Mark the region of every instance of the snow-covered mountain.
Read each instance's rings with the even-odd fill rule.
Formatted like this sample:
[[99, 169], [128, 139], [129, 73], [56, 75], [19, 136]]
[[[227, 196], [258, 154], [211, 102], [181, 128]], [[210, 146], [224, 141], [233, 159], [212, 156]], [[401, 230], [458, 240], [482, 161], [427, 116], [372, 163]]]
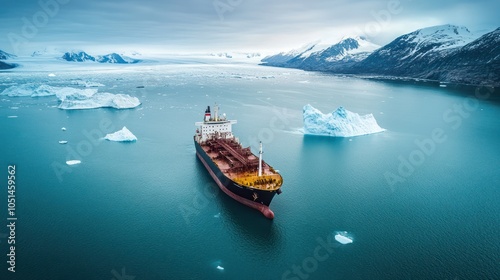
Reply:
[[500, 27], [492, 32], [488, 33], [456, 50], [449, 55], [438, 65], [437, 69], [429, 74], [426, 78], [450, 82], [463, 83], [483, 84], [500, 86]]
[[330, 71], [336, 69], [343, 69], [354, 63], [364, 59], [372, 52], [380, 47], [370, 42], [363, 37], [354, 36], [352, 37], [346, 37], [334, 44], [322, 44], [320, 41], [309, 44], [299, 49], [288, 52], [266, 57], [262, 61], [266, 65], [296, 68], [307, 70], [323, 70]]
[[137, 63], [141, 60], [131, 58], [115, 53], [104, 55], [100, 55], [96, 57], [90, 55], [83, 51], [74, 51], [70, 52], [66, 52], [62, 57], [64, 60], [72, 62], [83, 62], [90, 61], [102, 63], [111, 63], [124, 64]]
[[10, 54], [1, 50], [0, 51], [0, 60], [5, 60], [13, 58], [17, 57], [16, 56], [12, 54]]
[[16, 56], [8, 53], [1, 50], [0, 51], [0, 70], [10, 69], [15, 67], [17, 66], [16, 64], [8, 63], [1, 61], [2, 60], [7, 60], [13, 58], [17, 57]]
[[429, 71], [429, 68], [433, 66], [458, 48], [465, 45], [477, 38], [467, 28], [448, 24], [421, 29], [415, 31], [401, 36], [376, 51], [354, 67], [354, 72], [359, 72], [372, 74], [395, 75], [400, 76], [420, 74]]
[[444, 82], [475, 84], [486, 84], [500, 86], [500, 28], [480, 37], [471, 33], [467, 28], [448, 24], [420, 29], [401, 36], [381, 48], [376, 49], [376, 45], [371, 44], [362, 38], [347, 38], [338, 43], [319, 51], [311, 51], [317, 47], [314, 43], [302, 49], [267, 57], [262, 60], [264, 65], [294, 68], [306, 70], [323, 71], [345, 74], [370, 75], [429, 79]]
[[123, 64], [136, 63], [140, 62], [140, 60], [134, 59], [124, 56], [120, 55], [116, 53], [106, 54], [108, 55], [98, 56], [96, 60], [96, 61], [102, 63], [116, 63]]
[[83, 51], [72, 51], [70, 52], [66, 52], [62, 57], [64, 60], [72, 62], [79, 62], [92, 61], [96, 61], [95, 57], [92, 56]]

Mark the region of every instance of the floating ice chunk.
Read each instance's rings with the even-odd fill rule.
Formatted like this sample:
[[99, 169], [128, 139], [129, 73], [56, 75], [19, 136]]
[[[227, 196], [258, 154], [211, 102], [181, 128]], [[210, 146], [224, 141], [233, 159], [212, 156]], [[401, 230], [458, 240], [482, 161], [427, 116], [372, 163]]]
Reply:
[[110, 141], [115, 141], [128, 142], [137, 141], [137, 137], [124, 126], [122, 129], [114, 133], [108, 134], [103, 138]]
[[214, 214], [214, 218], [219, 218], [221, 214], [222, 213], [219, 213], [215, 215]]
[[64, 127], [61, 128], [62, 131], [66, 131], [66, 128]]
[[138, 98], [123, 94], [99, 93], [94, 94], [94, 95], [87, 97], [84, 95], [78, 95], [66, 96], [66, 98], [62, 99], [59, 108], [62, 109], [91, 109], [105, 107], [109, 107], [117, 109], [129, 109], [137, 107], [141, 104]]
[[79, 160], [70, 160], [66, 161], [66, 164], [69, 165], [76, 165], [81, 163], [81, 161]]
[[224, 270], [224, 267], [223, 267], [219, 265], [216, 267], [218, 270]]
[[352, 238], [347, 236], [347, 232], [338, 232], [335, 236], [335, 240], [342, 244], [349, 244], [353, 242]]
[[65, 140], [61, 140], [60, 142], [59, 140], [59, 144], [66, 144], [69, 142]]
[[359, 114], [351, 112], [341, 107], [340, 107], [332, 113], [324, 114], [309, 104], [303, 107], [304, 134], [323, 135], [338, 137], [349, 137], [370, 134], [386, 131], [378, 125], [372, 114], [361, 116]]
[[9, 116], [6, 117], [8, 118], [16, 118], [19, 116], [13, 115]]
[[69, 110], [72, 109], [90, 109], [108, 107], [118, 109], [128, 109], [137, 107], [141, 104], [138, 98], [123, 94], [114, 94], [103, 92], [104, 93], [98, 92], [98, 88], [91, 88], [81, 89], [69, 87], [54, 87], [46, 85], [39, 85], [31, 83], [16, 86], [12, 86], [4, 90], [0, 95], [15, 96], [29, 96], [33, 97], [52, 96], [56, 96], [61, 102], [57, 108]]
[[87, 87], [104, 87], [105, 85], [101, 83], [89, 81], [78, 80], [74, 80], [73, 82], [72, 80], [72, 84]]
[[48, 76], [51, 77], [55, 77], [57, 76], [53, 73], [49, 73]]

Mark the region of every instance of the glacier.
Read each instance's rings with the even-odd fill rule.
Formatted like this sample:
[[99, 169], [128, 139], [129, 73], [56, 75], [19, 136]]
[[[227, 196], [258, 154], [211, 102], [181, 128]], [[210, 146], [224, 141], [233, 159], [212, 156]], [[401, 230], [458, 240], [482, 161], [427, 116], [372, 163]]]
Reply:
[[28, 83], [23, 85], [13, 86], [5, 89], [0, 95], [5, 95], [11, 97], [35, 97], [56, 96], [60, 102], [58, 108], [67, 110], [80, 109], [91, 109], [107, 107], [118, 109], [127, 109], [134, 108], [140, 105], [141, 103], [138, 98], [123, 94], [115, 94], [104, 92], [99, 92], [97, 88], [89, 88], [81, 89], [70, 87], [58, 87], [41, 84]]
[[324, 135], [338, 137], [350, 137], [376, 133], [386, 131], [378, 125], [373, 115], [369, 114], [362, 116], [347, 110], [341, 106], [332, 113], [324, 114], [320, 111], [309, 104], [308, 104], [303, 107], [304, 134], [320, 135]]
[[137, 137], [124, 126], [122, 129], [116, 132], [108, 134], [103, 138], [110, 141], [129, 142], [137, 141]]

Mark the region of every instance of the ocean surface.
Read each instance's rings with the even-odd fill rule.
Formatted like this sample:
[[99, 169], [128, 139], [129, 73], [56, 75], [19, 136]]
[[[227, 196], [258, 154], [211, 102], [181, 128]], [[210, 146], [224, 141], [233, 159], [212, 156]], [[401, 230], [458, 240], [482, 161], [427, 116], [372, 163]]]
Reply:
[[[0, 92], [9, 87], [31, 83], [82, 88], [81, 82], [101, 83], [100, 92], [123, 93], [140, 98], [142, 105], [134, 109], [60, 110], [56, 97], [0, 97], [0, 279], [109, 279], [124, 280], [189, 279], [500, 279], [500, 94], [485, 88], [448, 86], [443, 88], [434, 83], [371, 80], [286, 69], [238, 64], [171, 63], [124, 66], [73, 66], [65, 69], [45, 67], [35, 71], [24, 68], [0, 74]], [[216, 103], [229, 118], [238, 120], [232, 132], [256, 153], [259, 140], [264, 143], [264, 159], [282, 174], [284, 181], [281, 195], [275, 197], [271, 205], [276, 219], [268, 220], [259, 212], [239, 204], [220, 191], [195, 155], [193, 143], [194, 123], [202, 120], [205, 108]], [[308, 103], [327, 114], [340, 106], [359, 114], [373, 114], [384, 132], [349, 138], [302, 135], [302, 107]], [[7, 167], [16, 164], [16, 186], [15, 273], [8, 272]], [[139, 139], [134, 143], [111, 142], [100, 139], [125, 126]], [[344, 245], [336, 242], [333, 235], [345, 231], [354, 243]], [[67, 166], [65, 161], [81, 159], [81, 165]]]

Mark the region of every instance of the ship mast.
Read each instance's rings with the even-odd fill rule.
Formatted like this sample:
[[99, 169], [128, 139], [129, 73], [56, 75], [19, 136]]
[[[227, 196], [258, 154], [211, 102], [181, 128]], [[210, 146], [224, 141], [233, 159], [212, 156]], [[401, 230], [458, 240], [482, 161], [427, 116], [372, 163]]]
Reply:
[[215, 111], [214, 118], [215, 121], [218, 121], [218, 116], [219, 106], [218, 108], [217, 103], [215, 103], [215, 106], [214, 111]]
[[262, 157], [263, 151], [262, 147], [262, 143], [260, 140], [259, 156], [259, 163], [258, 176], [262, 176]]

